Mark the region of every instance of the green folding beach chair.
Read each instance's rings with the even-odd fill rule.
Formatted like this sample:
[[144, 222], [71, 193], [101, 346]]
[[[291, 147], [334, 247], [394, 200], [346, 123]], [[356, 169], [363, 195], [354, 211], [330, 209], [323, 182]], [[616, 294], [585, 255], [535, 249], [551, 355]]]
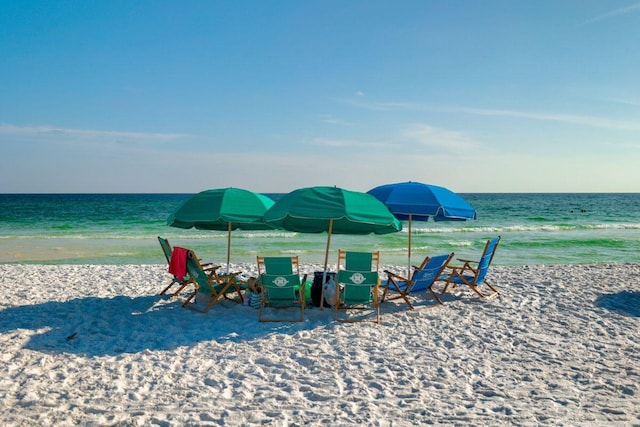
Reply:
[[354, 271], [378, 271], [380, 258], [380, 251], [372, 252], [362, 252], [338, 250], [338, 269], [340, 269], [343, 264], [345, 270]]
[[[299, 272], [299, 261], [297, 256], [291, 257], [267, 257], [257, 256], [259, 284], [261, 288], [261, 303], [258, 317], [260, 322], [298, 322], [304, 320], [304, 312], [306, 304], [305, 286], [307, 277], [306, 273], [301, 279]], [[292, 309], [299, 314], [294, 317], [286, 316], [273, 317], [265, 315], [265, 308], [272, 314], [276, 311], [271, 309]], [[281, 312], [289, 312], [292, 310], [282, 310]]]
[[[367, 320], [371, 320], [369, 316], [374, 315], [373, 321], [380, 324], [380, 306], [378, 298], [378, 294], [379, 272], [340, 270], [337, 275], [336, 292], [336, 303], [334, 307], [334, 320], [341, 322], [358, 322]], [[358, 310], [357, 314], [352, 310]]]
[[[372, 272], [378, 272], [380, 259], [380, 251], [372, 252], [344, 251], [340, 249], [338, 252], [338, 262], [337, 266], [338, 270], [344, 269], [349, 271]], [[325, 302], [324, 287], [323, 287], [321, 295], [321, 308]]]
[[[189, 250], [187, 256], [187, 272], [192, 279], [196, 288], [192, 295], [186, 300], [183, 306], [193, 310], [205, 313], [223, 297], [239, 303], [243, 303], [243, 298], [241, 289], [236, 279], [240, 272], [219, 275], [216, 269], [207, 271], [203, 267], [193, 251]], [[203, 300], [202, 304], [198, 301], [199, 297]], [[234, 298], [228, 296], [235, 293]], [[195, 303], [190, 302], [195, 298]]]
[[[178, 284], [178, 289], [173, 293], [173, 297], [179, 294], [188, 284], [193, 282], [192, 278], [187, 274], [182, 277], [178, 277], [175, 275], [173, 275], [172, 281], [166, 286], [160, 294], [165, 294], [172, 286]], [[171, 245], [167, 239], [157, 236], [158, 240], [168, 265], [171, 266], [171, 261], [173, 254], [173, 249]], [[220, 266], [216, 266], [212, 263], [202, 263], [201, 265], [205, 271], [209, 271], [214, 270], [220, 268]]]
[[[174, 285], [178, 285], [178, 289], [173, 293], [173, 297], [177, 295], [190, 283], [192, 283], [192, 280], [188, 274], [180, 278], [174, 275], [173, 276], [172, 281], [164, 288], [160, 294], [164, 294]], [[173, 253], [173, 249], [167, 239], [162, 238], [158, 235], [158, 240], [162, 249], [167, 262], [167, 265], [171, 265], [171, 260]]]

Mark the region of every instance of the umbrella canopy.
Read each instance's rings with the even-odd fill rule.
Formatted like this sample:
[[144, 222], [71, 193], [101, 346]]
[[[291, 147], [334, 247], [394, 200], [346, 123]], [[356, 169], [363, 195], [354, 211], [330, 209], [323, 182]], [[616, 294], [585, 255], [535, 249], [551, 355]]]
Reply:
[[382, 185], [367, 192], [385, 204], [388, 208], [398, 219], [407, 220], [410, 216], [414, 220], [427, 221], [430, 216], [436, 221], [447, 220], [459, 220], [476, 219], [477, 214], [475, 208], [457, 194], [443, 187], [416, 182], [408, 182]]
[[379, 186], [367, 192], [384, 203], [391, 212], [400, 220], [408, 220], [408, 258], [409, 270], [408, 275], [410, 275], [411, 257], [411, 232], [412, 220], [427, 221], [430, 217], [437, 221], [463, 221], [469, 219], [476, 219], [477, 215], [474, 207], [457, 194], [443, 187], [416, 182], [403, 182]]
[[361, 235], [373, 233], [378, 234], [385, 234], [400, 231], [402, 227], [401, 223], [391, 214], [385, 205], [374, 197], [365, 193], [346, 190], [337, 187], [320, 186], [297, 189], [287, 194], [277, 201], [264, 215], [264, 222], [274, 227], [296, 232], [313, 233], [328, 232], [324, 266], [325, 273], [327, 269], [331, 234], [348, 234]]
[[227, 272], [230, 261], [231, 231], [237, 229], [252, 230], [271, 229], [262, 220], [264, 214], [275, 202], [265, 195], [238, 188], [223, 188], [203, 191], [188, 199], [167, 218], [167, 225], [185, 229], [194, 228], [202, 230], [212, 230], [227, 231], [228, 235], [227, 246]]

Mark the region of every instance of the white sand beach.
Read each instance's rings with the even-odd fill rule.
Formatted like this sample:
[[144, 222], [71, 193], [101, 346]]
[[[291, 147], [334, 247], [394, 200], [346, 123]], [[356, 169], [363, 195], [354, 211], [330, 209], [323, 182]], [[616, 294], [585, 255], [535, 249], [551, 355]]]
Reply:
[[[640, 264], [492, 267], [488, 276], [502, 293], [497, 299], [483, 300], [462, 287], [445, 297], [445, 306], [409, 310], [400, 300], [382, 304], [382, 323], [340, 324], [333, 321], [332, 310], [307, 309], [303, 323], [257, 323], [257, 310], [225, 301], [203, 314], [180, 307], [187, 293], [174, 297], [157, 295], [169, 280], [165, 265], [140, 266], [78, 265], [0, 265], [0, 336], [2, 372], [0, 379], [0, 421], [3, 426], [218, 425], [359, 425], [392, 426], [434, 425], [615, 426], [640, 425]], [[255, 274], [255, 266], [237, 265], [233, 268]], [[419, 305], [430, 305], [434, 301], [425, 295]], [[305, 271], [317, 270], [319, 266], [304, 266]]]

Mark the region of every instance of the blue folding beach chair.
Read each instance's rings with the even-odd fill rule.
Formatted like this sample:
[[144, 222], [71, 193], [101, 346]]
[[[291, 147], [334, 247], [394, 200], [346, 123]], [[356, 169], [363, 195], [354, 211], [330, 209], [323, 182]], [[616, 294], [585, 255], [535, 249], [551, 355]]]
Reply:
[[[482, 255], [479, 261], [463, 260], [458, 260], [464, 263], [462, 266], [450, 266], [444, 276], [438, 280], [445, 281], [445, 286], [442, 293], [446, 293], [449, 289], [454, 288], [460, 284], [466, 285], [482, 298], [487, 297], [491, 298], [499, 295], [498, 290], [485, 279], [501, 238], [499, 235], [498, 237], [488, 240], [486, 244]], [[484, 283], [493, 293], [486, 295], [478, 287]]]
[[431, 293], [439, 304], [444, 304], [438, 295], [432, 288], [435, 283], [441, 276], [443, 272], [454, 255], [454, 253], [450, 253], [426, 258], [420, 266], [414, 266], [414, 271], [410, 279], [404, 277], [386, 270], [387, 280], [381, 284], [383, 291], [381, 301], [397, 299], [402, 298], [412, 310], [414, 307], [409, 298], [411, 293], [427, 290]]

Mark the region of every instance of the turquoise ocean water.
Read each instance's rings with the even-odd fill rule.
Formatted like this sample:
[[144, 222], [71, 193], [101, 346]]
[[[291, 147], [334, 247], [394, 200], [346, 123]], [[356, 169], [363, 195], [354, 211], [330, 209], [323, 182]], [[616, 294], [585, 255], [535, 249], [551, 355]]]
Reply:
[[[500, 234], [503, 238], [494, 261], [496, 265], [568, 264], [640, 262], [640, 194], [483, 194], [462, 194], [478, 211], [478, 220], [462, 222], [413, 222], [413, 263], [420, 262], [425, 255], [452, 252], [464, 258], [477, 259], [487, 239]], [[166, 219], [190, 194], [61, 194], [31, 195], [0, 194], [0, 263], [95, 264], [161, 264], [166, 262], [155, 237], [167, 237], [173, 245], [192, 248], [204, 259], [222, 263], [226, 262], [227, 232], [176, 229], [166, 226]], [[255, 262], [255, 255], [280, 255], [297, 254], [304, 263], [323, 263], [327, 234], [305, 234], [280, 231], [235, 231], [232, 235], [231, 263]], [[407, 265], [407, 235], [405, 222], [403, 232], [386, 235], [351, 236], [333, 235], [329, 263], [335, 263], [338, 248], [354, 250], [381, 250], [382, 264]], [[279, 194], [269, 194], [276, 199]]]

